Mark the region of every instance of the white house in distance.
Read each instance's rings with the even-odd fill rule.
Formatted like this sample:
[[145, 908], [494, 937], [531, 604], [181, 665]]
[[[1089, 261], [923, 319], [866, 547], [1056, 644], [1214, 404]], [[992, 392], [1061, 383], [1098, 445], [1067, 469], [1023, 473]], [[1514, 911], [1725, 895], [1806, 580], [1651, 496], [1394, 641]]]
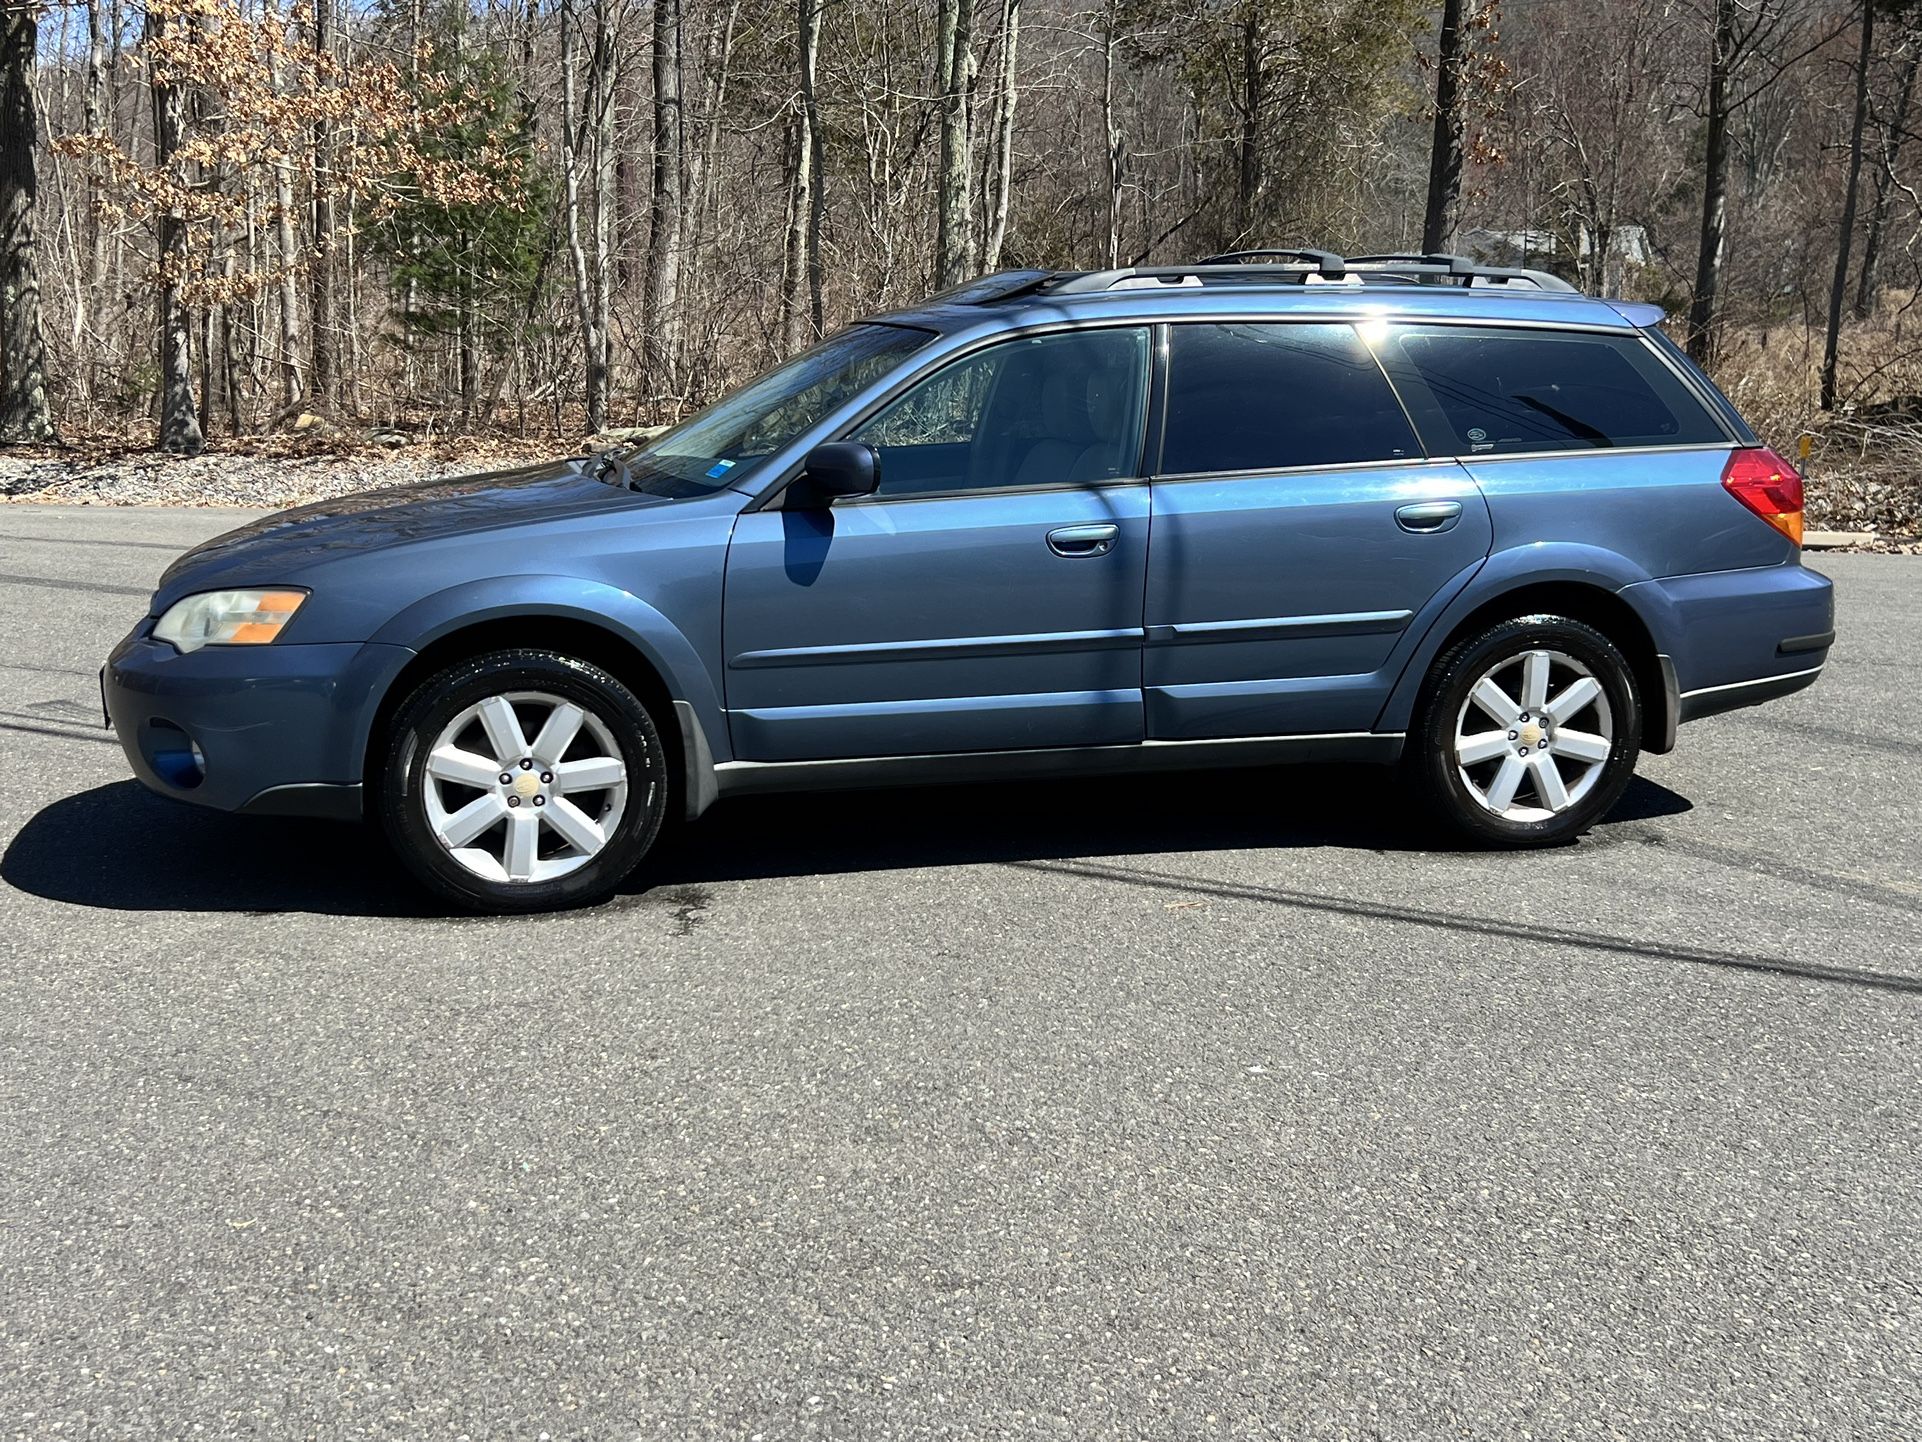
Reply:
[[[1456, 244], [1462, 252], [1485, 263], [1516, 266], [1536, 264], [1570, 253], [1565, 237], [1546, 229], [1501, 230], [1476, 227], [1459, 231]], [[1603, 266], [1603, 290], [1609, 294], [1621, 293], [1628, 268], [1649, 264], [1651, 254], [1644, 226], [1626, 224], [1615, 227], [1610, 236]], [[1584, 225], [1576, 229], [1574, 255], [1581, 261], [1586, 261], [1594, 248], [1590, 230]]]

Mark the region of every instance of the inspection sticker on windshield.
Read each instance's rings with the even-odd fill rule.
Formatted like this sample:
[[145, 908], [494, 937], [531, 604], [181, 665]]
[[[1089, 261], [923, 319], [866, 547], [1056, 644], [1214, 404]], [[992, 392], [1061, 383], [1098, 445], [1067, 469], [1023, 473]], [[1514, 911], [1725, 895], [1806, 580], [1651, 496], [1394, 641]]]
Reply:
[[732, 460], [723, 459], [718, 461], [704, 473], [709, 478], [718, 479], [725, 475], [736, 463]]

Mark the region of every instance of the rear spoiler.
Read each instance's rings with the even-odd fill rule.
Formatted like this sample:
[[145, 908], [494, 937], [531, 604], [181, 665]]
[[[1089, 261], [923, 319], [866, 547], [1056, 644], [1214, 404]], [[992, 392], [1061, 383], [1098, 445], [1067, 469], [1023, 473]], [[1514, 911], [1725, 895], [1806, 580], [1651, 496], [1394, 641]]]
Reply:
[[1640, 330], [1658, 325], [1665, 317], [1665, 313], [1661, 307], [1653, 304], [1613, 300], [1603, 302]]

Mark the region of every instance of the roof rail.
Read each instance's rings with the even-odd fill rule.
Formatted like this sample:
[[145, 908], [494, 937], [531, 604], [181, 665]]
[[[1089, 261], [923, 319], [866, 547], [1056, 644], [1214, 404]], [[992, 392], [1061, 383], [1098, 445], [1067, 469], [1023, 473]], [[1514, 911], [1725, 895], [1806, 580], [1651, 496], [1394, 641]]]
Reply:
[[1311, 249], [1286, 249], [1265, 248], [1232, 251], [1206, 257], [1196, 264], [1205, 267], [1240, 264], [1277, 259], [1289, 259], [1313, 263], [1325, 277], [1332, 279], [1341, 277], [1346, 265], [1344, 258], [1331, 252]]
[[1262, 249], [1224, 253], [1187, 266], [1133, 267], [1110, 270], [1060, 274], [1052, 280], [1037, 282], [1032, 289], [1054, 295], [1081, 294], [1152, 284], [1183, 285], [1270, 283], [1332, 283], [1451, 284], [1465, 287], [1507, 287], [1576, 295], [1576, 288], [1552, 273], [1534, 269], [1488, 266], [1465, 257], [1440, 253], [1371, 255], [1349, 259], [1324, 251]]

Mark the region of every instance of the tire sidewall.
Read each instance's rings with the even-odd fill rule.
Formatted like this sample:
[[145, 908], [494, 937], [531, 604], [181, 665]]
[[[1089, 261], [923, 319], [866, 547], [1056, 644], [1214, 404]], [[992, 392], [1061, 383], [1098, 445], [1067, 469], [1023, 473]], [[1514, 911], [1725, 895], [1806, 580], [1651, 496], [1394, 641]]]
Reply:
[[[1453, 646], [1439, 664], [1417, 728], [1415, 764], [1422, 787], [1444, 819], [1459, 831], [1484, 842], [1519, 847], [1550, 845], [1570, 841], [1613, 809], [1631, 779], [1639, 752], [1642, 721], [1640, 698], [1631, 667], [1619, 649], [1597, 629], [1571, 618], [1542, 614], [1502, 621]], [[1457, 720], [1475, 683], [1492, 668], [1528, 650], [1556, 649], [1584, 663], [1602, 686], [1610, 707], [1615, 733], [1601, 780], [1579, 804], [1544, 820], [1518, 823], [1494, 815], [1470, 793], [1454, 757]]]
[[[420, 684], [396, 713], [381, 777], [378, 808], [384, 830], [404, 864], [435, 893], [465, 908], [493, 912], [543, 911], [577, 905], [608, 895], [632, 871], [653, 845], [670, 804], [669, 773], [657, 725], [643, 703], [617, 678], [588, 662], [551, 652], [515, 650], [490, 653], [453, 664]], [[469, 871], [447, 851], [429, 825], [424, 802], [427, 756], [443, 728], [461, 711], [488, 697], [518, 691], [543, 691], [590, 710], [608, 729], [626, 767], [628, 791], [623, 817], [608, 844], [586, 864], [550, 882], [494, 883]]]

